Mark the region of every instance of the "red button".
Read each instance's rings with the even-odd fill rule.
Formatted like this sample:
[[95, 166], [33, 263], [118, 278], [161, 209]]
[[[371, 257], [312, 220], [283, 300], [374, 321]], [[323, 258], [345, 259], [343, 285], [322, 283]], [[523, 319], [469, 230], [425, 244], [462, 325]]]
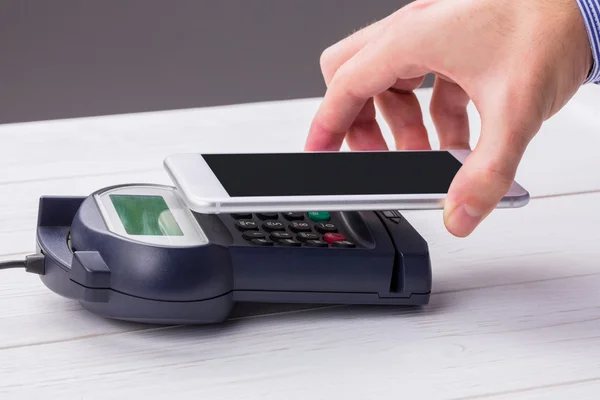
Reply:
[[341, 234], [337, 233], [326, 233], [324, 236], [324, 240], [329, 243], [337, 242], [338, 241], [342, 241], [346, 240], [345, 236]]

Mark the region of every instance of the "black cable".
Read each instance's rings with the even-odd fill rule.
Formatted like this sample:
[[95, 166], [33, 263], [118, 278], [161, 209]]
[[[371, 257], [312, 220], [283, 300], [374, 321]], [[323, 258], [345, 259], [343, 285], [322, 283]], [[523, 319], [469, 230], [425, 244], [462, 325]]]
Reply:
[[26, 265], [25, 260], [14, 260], [12, 261], [0, 261], [0, 270], [16, 268], [26, 268]]
[[40, 275], [43, 275], [45, 271], [45, 258], [43, 254], [30, 254], [23, 260], [0, 261], [0, 270], [23, 268], [28, 272]]

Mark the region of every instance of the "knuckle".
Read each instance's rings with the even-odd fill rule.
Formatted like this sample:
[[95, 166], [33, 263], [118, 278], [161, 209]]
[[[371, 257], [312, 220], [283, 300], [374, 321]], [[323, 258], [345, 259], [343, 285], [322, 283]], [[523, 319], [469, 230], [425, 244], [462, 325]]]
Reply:
[[429, 108], [432, 118], [439, 120], [440, 119], [460, 119], [464, 118], [468, 115], [467, 111], [467, 107], [470, 101], [470, 97], [465, 89], [457, 84], [446, 79], [438, 77], [434, 89]]
[[358, 85], [353, 81], [355, 70], [351, 65], [344, 64], [336, 71], [331, 81], [331, 86], [335, 88], [335, 90], [341, 93], [346, 97], [354, 101], [358, 100], [362, 98], [361, 94], [359, 93], [360, 89], [359, 90], [360, 85]]
[[359, 102], [364, 100], [365, 96], [361, 93], [359, 92], [359, 88], [358, 88], [351, 86], [346, 85], [346, 87], [344, 90], [344, 96], [353, 102]]
[[338, 50], [337, 49], [338, 45], [337, 44], [327, 48], [322, 52], [319, 60], [320, 64], [321, 71], [324, 76], [327, 80], [331, 79], [335, 73], [336, 69], [336, 63]]
[[327, 68], [330, 63], [331, 65], [331, 61], [333, 56], [334, 48], [334, 46], [331, 46], [327, 48], [321, 53], [320, 60], [320, 65], [322, 70]]

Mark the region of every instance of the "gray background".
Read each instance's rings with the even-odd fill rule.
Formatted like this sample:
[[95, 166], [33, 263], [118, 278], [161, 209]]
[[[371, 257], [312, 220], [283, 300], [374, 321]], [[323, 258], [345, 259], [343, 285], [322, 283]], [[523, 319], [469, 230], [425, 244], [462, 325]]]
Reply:
[[321, 96], [325, 89], [319, 69], [319, 56], [324, 49], [355, 30], [387, 15], [406, 4], [409, 0], [214, 0], [210, 1], [156, 0], [0, 0], [0, 123], [15, 122], [207, 106], [259, 101]]

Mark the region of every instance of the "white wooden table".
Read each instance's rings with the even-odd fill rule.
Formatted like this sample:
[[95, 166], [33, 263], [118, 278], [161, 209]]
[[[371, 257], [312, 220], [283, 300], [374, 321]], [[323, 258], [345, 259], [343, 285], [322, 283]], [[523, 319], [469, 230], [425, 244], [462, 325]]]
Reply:
[[[430, 243], [434, 273], [434, 292], [430, 305], [419, 311], [390, 308], [340, 306], [309, 309], [271, 306], [243, 307], [227, 325], [205, 327], [159, 327], [104, 320], [85, 311], [75, 302], [66, 300], [48, 291], [36, 276], [14, 269], [0, 272], [0, 399], [43, 398], [124, 399], [136, 394], [145, 398], [220, 399], [388, 399], [395, 398], [450, 399], [492, 398], [497, 399], [600, 399], [600, 156], [600, 89], [584, 86], [567, 108], [545, 125], [527, 153], [517, 178], [535, 197], [524, 209], [497, 211], [468, 239], [453, 238], [443, 227], [441, 211], [404, 213]], [[0, 259], [19, 258], [32, 251], [38, 197], [47, 194], [85, 195], [109, 184], [137, 182], [170, 183], [161, 165], [164, 156], [183, 151], [301, 151], [309, 123], [320, 99], [305, 100], [0, 126]], [[473, 144], [478, 137], [479, 120], [472, 107]], [[426, 108], [431, 91], [419, 92]], [[430, 118], [426, 125], [434, 132]]]

